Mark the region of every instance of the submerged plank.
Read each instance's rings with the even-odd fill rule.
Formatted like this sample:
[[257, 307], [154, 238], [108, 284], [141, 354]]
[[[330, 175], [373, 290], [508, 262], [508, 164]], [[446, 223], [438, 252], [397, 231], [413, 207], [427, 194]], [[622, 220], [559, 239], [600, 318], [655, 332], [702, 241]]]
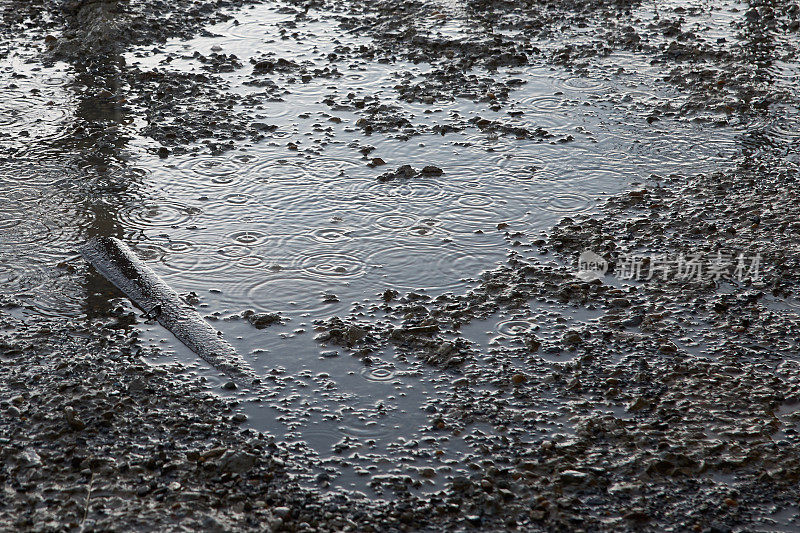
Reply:
[[179, 340], [208, 363], [232, 377], [241, 379], [255, 377], [249, 366], [229, 343], [222, 339], [220, 333], [207, 322], [153, 271], [138, 258], [127, 245], [115, 238], [95, 237], [78, 250], [88, 262], [146, 313], [150, 314]]

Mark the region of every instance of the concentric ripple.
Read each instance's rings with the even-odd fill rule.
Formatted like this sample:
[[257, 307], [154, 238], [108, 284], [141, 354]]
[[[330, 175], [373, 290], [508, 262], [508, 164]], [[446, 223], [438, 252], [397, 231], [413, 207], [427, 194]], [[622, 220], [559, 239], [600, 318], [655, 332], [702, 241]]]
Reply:
[[216, 254], [208, 247], [198, 247], [194, 253], [168, 254], [162, 259], [162, 263], [169, 271], [183, 275], [188, 279], [199, 281], [204, 284], [211, 282], [210, 275], [218, 280], [222, 280], [221, 274], [232, 268], [233, 263], [226, 258], [222, 258]]
[[396, 213], [390, 213], [380, 216], [375, 220], [375, 224], [383, 229], [394, 230], [401, 230], [413, 227], [417, 222], [417, 218], [411, 215]]
[[232, 193], [224, 196], [223, 199], [225, 203], [236, 205], [243, 205], [248, 203], [253, 199], [252, 195], [244, 193]]
[[25, 264], [18, 258], [6, 260], [0, 260], [0, 293], [8, 295], [17, 295], [21, 293], [39, 293], [41, 288], [44, 286], [47, 280], [47, 268], [36, 262]]
[[241, 257], [236, 263], [238, 267], [249, 269], [266, 270], [268, 265], [265, 259], [261, 257], [257, 256], [249, 255], [250, 256]]
[[394, 379], [396, 374], [393, 370], [383, 367], [366, 367], [361, 371], [361, 375], [368, 381], [381, 382], [390, 381]]
[[324, 297], [337, 289], [328, 281], [290, 273], [286, 275], [267, 272], [256, 272], [238, 280], [222, 295], [225, 303], [234, 306], [274, 312], [276, 311], [303, 314], [308, 313], [316, 317], [333, 315], [344, 312], [351, 304], [344, 299], [338, 302]]
[[166, 249], [173, 254], [190, 253], [194, 251], [195, 245], [189, 241], [173, 240], [166, 245]]
[[178, 227], [189, 223], [201, 211], [197, 208], [190, 207], [167, 201], [150, 202], [130, 204], [122, 208], [118, 214], [118, 218], [125, 226], [137, 229], [144, 227]]
[[312, 276], [323, 278], [353, 278], [358, 277], [364, 274], [366, 266], [365, 261], [356, 256], [343, 252], [334, 252], [326, 250], [320, 251], [306, 252], [299, 264], [301, 269]]
[[521, 336], [528, 332], [533, 328], [533, 324], [528, 321], [520, 319], [510, 319], [498, 323], [496, 328], [499, 333], [509, 336]]
[[382, 183], [376, 182], [368, 186], [366, 189], [377, 201], [383, 201], [388, 198], [422, 202], [429, 202], [439, 200], [447, 195], [441, 184], [433, 180], [425, 178], [414, 178], [413, 180], [401, 183], [397, 182]]
[[239, 231], [229, 235], [228, 238], [236, 243], [236, 244], [248, 246], [255, 246], [264, 243], [268, 238], [267, 234], [257, 231], [246, 230], [244, 231]]
[[573, 76], [562, 80], [556, 80], [556, 86], [563, 89], [579, 92], [596, 92], [602, 90], [606, 84], [599, 80], [591, 79], [577, 76]]
[[574, 214], [589, 211], [594, 207], [595, 203], [589, 196], [578, 192], [554, 192], [550, 197], [545, 200], [543, 208], [549, 211], [560, 214]]
[[147, 243], [136, 243], [131, 246], [136, 255], [145, 261], [160, 261], [169, 253], [168, 250], [157, 244]]
[[252, 253], [252, 249], [248, 246], [236, 244], [228, 244], [217, 249], [216, 254], [227, 259], [236, 259], [246, 257]]
[[17, 245], [40, 244], [44, 242], [54, 242], [58, 240], [60, 233], [43, 222], [36, 220], [10, 219], [3, 222], [7, 226], [0, 236], [0, 245], [4, 244]]
[[311, 238], [320, 243], [339, 243], [353, 239], [348, 234], [347, 230], [339, 228], [318, 228], [311, 231], [310, 234]]
[[186, 171], [195, 176], [200, 178], [204, 184], [210, 185], [225, 186], [231, 185], [238, 180], [241, 175], [241, 166], [231, 159], [226, 157], [218, 157], [198, 155], [193, 155], [176, 166], [181, 170]]
[[457, 199], [457, 203], [464, 206], [474, 208], [480, 208], [489, 206], [494, 203], [494, 199], [490, 195], [475, 193], [468, 193], [462, 195]]
[[369, 258], [369, 263], [377, 268], [387, 282], [398, 287], [412, 289], [446, 289], [460, 285], [462, 279], [476, 277], [490, 265], [500, 255], [484, 248], [474, 248], [460, 249], [454, 246], [441, 246], [411, 242], [403, 242], [391, 247], [376, 251]]

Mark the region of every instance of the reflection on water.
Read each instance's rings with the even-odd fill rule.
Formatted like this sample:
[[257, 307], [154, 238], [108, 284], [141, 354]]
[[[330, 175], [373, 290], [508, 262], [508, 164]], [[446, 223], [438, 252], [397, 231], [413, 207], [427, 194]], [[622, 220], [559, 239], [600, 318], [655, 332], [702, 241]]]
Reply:
[[[424, 65], [364, 63], [337, 66], [343, 75], [334, 82], [324, 77], [289, 86], [283, 102], [268, 101], [252, 111], [253, 117], [278, 126], [263, 139], [217, 156], [202, 152], [162, 159], [150, 152], [153, 143], [136, 135], [111, 64], [106, 74], [90, 76], [62, 65], [33, 70], [20, 56], [2, 69], [0, 103], [6, 168], [0, 175], [0, 294], [19, 298], [29, 312], [80, 319], [104, 315], [115, 289], [72, 258], [77, 244], [95, 235], [119, 236], [180, 293], [197, 292], [202, 312], [223, 320], [216, 325], [261, 374], [271, 377], [277, 391], [268, 402], [248, 406], [252, 426], [306, 442], [324, 459], [355, 449], [365, 457], [399, 457], [413, 447], [446, 450], [429, 461], [439, 467], [468, 453], [470, 444], [445, 437], [434, 442], [408, 443], [429, 418], [422, 408], [443, 394], [450, 379], [416, 362], [400, 361], [391, 353], [377, 353], [369, 364], [348, 355], [321, 354], [313, 335], [313, 321], [337, 315], [389, 288], [424, 290], [430, 295], [467, 290], [468, 281], [503, 261], [509, 251], [499, 226], [536, 236], [563, 217], [596, 209], [597, 201], [653, 174], [695, 173], [724, 165], [736, 149], [734, 129], [705, 129], [687, 122], [666, 119], [646, 130], [630, 117], [661, 89], [644, 86], [645, 76], [623, 82], [602, 74], [595, 79], [533, 66], [512, 73], [529, 81], [511, 96], [514, 116], [462, 99], [440, 104], [441, 113], [425, 114], [429, 107], [397, 100], [395, 73], [423, 74]], [[265, 51], [319, 63], [337, 43], [362, 44], [365, 40], [340, 34], [334, 23], [308, 20], [301, 40], [274, 40], [276, 25], [288, 18], [266, 5], [244, 12], [237, 23], [212, 28], [213, 37], [165, 44], [157, 54], [146, 49], [129, 54], [129, 64], [196, 72], [193, 50], [206, 54], [216, 45], [244, 61]], [[574, 137], [573, 142], [554, 144], [486, 133], [472, 127], [445, 135], [425, 133], [404, 141], [391, 133], [365, 136], [354, 126], [359, 117], [353, 110], [334, 110], [326, 101], [339, 101], [350, 93], [372, 95], [399, 107], [423, 132], [437, 121], [478, 117]], [[404, 164], [441, 167], [443, 175], [380, 184], [375, 177]], [[488, 329], [510, 344], [537, 326], [529, 317], [503, 317]], [[259, 332], [234, 316], [246, 309], [279, 312], [291, 321]], [[161, 330], [145, 327], [145, 336], [189, 363], [196, 358]], [[232, 92], [244, 95], [261, 90], [248, 83], [251, 66], [222, 75]], [[192, 367], [216, 384], [220, 378], [200, 363]], [[365, 164], [377, 156], [388, 164], [374, 169]], [[547, 423], [562, 431], [566, 422], [557, 416]], [[464, 29], [453, 21], [441, 29], [455, 33]], [[359, 486], [357, 471], [342, 482]], [[482, 333], [473, 332], [477, 342], [488, 348]], [[369, 159], [359, 148], [370, 144]]]

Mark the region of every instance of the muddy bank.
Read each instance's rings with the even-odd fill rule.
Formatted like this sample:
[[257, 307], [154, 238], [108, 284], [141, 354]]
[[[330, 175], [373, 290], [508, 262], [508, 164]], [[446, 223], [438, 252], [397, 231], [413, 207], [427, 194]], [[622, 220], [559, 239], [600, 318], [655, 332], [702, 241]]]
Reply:
[[3, 465], [1, 474], [6, 493], [0, 508], [0, 518], [5, 528], [31, 530], [193, 530], [216, 531], [245, 530], [362, 530], [368, 523], [381, 530], [423, 526], [423, 509], [414, 503], [412, 516], [407, 513], [410, 504], [401, 500], [379, 506], [360, 495], [344, 494], [326, 496], [300, 487], [298, 475], [308, 470], [292, 449], [263, 434], [238, 427], [246, 419], [235, 402], [210, 395], [205, 384], [183, 377], [181, 367], [154, 368], [142, 359], [136, 341], [119, 329], [119, 322], [65, 328], [54, 322], [17, 320], [4, 311], [0, 315], [0, 350], [2, 354], [2, 425], [0, 431]]

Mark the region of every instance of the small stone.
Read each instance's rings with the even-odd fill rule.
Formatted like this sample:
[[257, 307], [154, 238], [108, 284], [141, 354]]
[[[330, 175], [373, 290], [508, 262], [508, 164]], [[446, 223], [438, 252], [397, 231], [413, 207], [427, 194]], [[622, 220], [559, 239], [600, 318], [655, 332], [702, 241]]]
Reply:
[[325, 358], [334, 358], [339, 356], [339, 352], [334, 350], [330, 350], [328, 351], [324, 351], [320, 353], [321, 356]]
[[395, 180], [400, 179], [408, 179], [416, 176], [417, 172], [414, 168], [409, 165], [403, 165], [393, 172], [388, 172], [378, 177], [378, 182], [386, 182]]
[[414, 177], [417, 173], [415, 169], [409, 165], [403, 165], [397, 169], [396, 174], [400, 177], [409, 178]]
[[367, 333], [364, 329], [357, 326], [350, 326], [345, 329], [344, 335], [348, 345], [352, 345], [358, 342], [363, 339]]
[[263, 329], [273, 324], [282, 322], [282, 317], [276, 313], [257, 313], [252, 310], [247, 310], [242, 313], [242, 317], [246, 319], [257, 329]]
[[428, 467], [424, 467], [419, 470], [419, 474], [423, 477], [428, 478], [432, 478], [436, 476], [436, 471], [434, 468]]
[[642, 324], [643, 319], [644, 318], [640, 315], [636, 315], [623, 321], [622, 325], [626, 327], [637, 327]]
[[566, 470], [560, 473], [559, 479], [562, 483], [567, 484], [575, 484], [584, 483], [588, 478], [588, 474], [579, 471], [573, 470]]
[[677, 346], [672, 342], [668, 341], [660, 345], [659, 350], [662, 353], [675, 353], [677, 350]]
[[478, 515], [465, 515], [465, 520], [471, 525], [476, 527], [481, 525], [482, 521], [481, 517]]
[[514, 385], [519, 385], [524, 383], [527, 382], [527, 378], [524, 374], [520, 373], [517, 373], [512, 376], [511, 380]]
[[467, 490], [472, 487], [472, 483], [467, 477], [463, 476], [454, 476], [452, 483], [453, 489], [456, 491], [463, 492]]
[[502, 488], [498, 490], [498, 494], [505, 500], [508, 501], [512, 500], [516, 497], [514, 493], [507, 489]]
[[382, 294], [382, 298], [385, 302], [389, 302], [393, 300], [399, 296], [398, 292], [394, 290], [388, 289]]
[[198, 460], [202, 462], [214, 459], [221, 456], [226, 453], [227, 449], [222, 447], [217, 447], [209, 450], [203, 453], [198, 455]]
[[229, 381], [222, 385], [222, 389], [227, 390], [237, 390], [237, 386], [233, 381]]
[[453, 381], [453, 386], [457, 388], [469, 386], [469, 380], [466, 378], [460, 378]]
[[545, 516], [545, 512], [541, 510], [531, 510], [530, 515], [531, 519], [535, 521], [541, 521], [543, 520]]
[[637, 483], [623, 482], [613, 483], [607, 490], [609, 494], [617, 495], [621, 494], [625, 494], [636, 493], [640, 492], [642, 485]]
[[283, 519], [287, 518], [290, 514], [291, 512], [290, 508], [286, 507], [277, 507], [272, 510], [273, 514], [278, 517], [282, 519]]
[[69, 426], [73, 429], [79, 431], [85, 429], [86, 425], [80, 418], [77, 414], [74, 408], [70, 407], [65, 407], [64, 412], [65, 418]]
[[441, 168], [431, 165], [427, 165], [422, 169], [421, 174], [431, 176], [438, 176], [443, 174], [445, 172]]
[[648, 406], [649, 402], [645, 399], [643, 397], [639, 397], [628, 406], [627, 410], [631, 412], [638, 411]]
[[583, 339], [578, 331], [570, 330], [565, 333], [563, 337], [563, 342], [567, 345], [573, 345], [581, 343]]
[[222, 471], [234, 473], [242, 473], [248, 471], [254, 467], [257, 458], [255, 455], [240, 451], [226, 451], [220, 459], [219, 467]]
[[534, 352], [538, 351], [541, 346], [541, 342], [533, 335], [527, 335], [523, 340], [525, 346], [529, 351]]
[[137, 377], [130, 382], [128, 386], [128, 390], [130, 393], [134, 393], [143, 391], [148, 387], [144, 379]]
[[247, 415], [246, 415], [242, 413], [237, 413], [232, 416], [232, 418], [233, 422], [240, 423], [247, 421], [248, 419]]

